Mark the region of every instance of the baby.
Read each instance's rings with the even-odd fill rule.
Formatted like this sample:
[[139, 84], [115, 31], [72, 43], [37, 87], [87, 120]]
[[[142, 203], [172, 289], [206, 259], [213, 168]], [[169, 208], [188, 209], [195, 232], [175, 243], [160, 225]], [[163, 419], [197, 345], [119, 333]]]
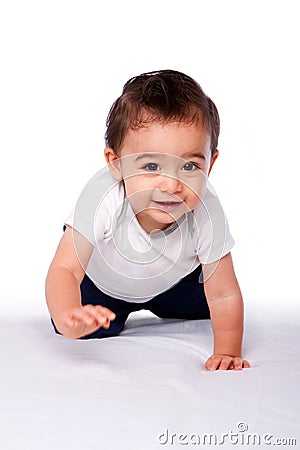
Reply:
[[46, 299], [55, 331], [71, 339], [88, 339], [115, 336], [121, 332], [130, 312], [147, 309], [160, 318], [211, 319], [214, 337], [214, 350], [204, 366], [208, 370], [239, 370], [250, 366], [249, 362], [242, 359], [243, 317], [243, 301], [238, 282], [235, 275], [230, 251], [234, 244], [222, 207], [208, 180], [209, 174], [218, 156], [219, 116], [215, 105], [194, 80], [185, 74], [170, 70], [163, 70], [135, 76], [125, 84], [122, 94], [112, 106], [107, 121], [105, 157], [108, 166], [96, 173], [84, 188], [71, 214], [65, 221], [64, 232], [48, 272], [46, 283]]

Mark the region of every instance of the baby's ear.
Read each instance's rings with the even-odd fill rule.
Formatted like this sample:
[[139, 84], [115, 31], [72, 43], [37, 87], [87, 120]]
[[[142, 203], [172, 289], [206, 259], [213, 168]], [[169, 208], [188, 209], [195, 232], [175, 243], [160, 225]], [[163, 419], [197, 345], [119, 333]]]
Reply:
[[106, 147], [104, 151], [104, 155], [107, 163], [113, 176], [116, 180], [120, 180], [122, 179], [122, 175], [120, 165], [120, 159], [116, 154], [112, 148], [108, 147]]
[[213, 156], [212, 156], [209, 169], [208, 174], [209, 175], [214, 164], [219, 155], [219, 151], [220, 150], [216, 149]]

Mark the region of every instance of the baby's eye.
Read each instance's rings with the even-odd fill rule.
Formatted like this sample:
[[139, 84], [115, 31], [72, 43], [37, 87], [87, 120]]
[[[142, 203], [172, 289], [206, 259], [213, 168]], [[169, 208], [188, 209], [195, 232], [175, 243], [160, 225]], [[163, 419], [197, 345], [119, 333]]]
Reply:
[[154, 171], [158, 170], [158, 164], [154, 163], [148, 163], [142, 168], [145, 169], [148, 171]]
[[192, 171], [198, 169], [199, 169], [199, 167], [195, 165], [195, 164], [191, 162], [187, 162], [183, 167], [184, 170], [187, 171]]

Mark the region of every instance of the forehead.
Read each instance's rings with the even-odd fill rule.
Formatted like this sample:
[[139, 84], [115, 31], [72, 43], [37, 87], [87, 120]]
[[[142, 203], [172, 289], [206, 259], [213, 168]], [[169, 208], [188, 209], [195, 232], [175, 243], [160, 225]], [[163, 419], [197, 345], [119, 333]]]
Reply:
[[211, 140], [207, 127], [201, 124], [187, 124], [179, 122], [162, 123], [160, 122], [153, 122], [136, 129], [129, 129], [120, 150], [121, 156], [138, 153], [149, 153], [154, 152], [165, 153], [180, 157], [188, 153], [201, 152], [208, 156], [211, 152], [210, 148]]

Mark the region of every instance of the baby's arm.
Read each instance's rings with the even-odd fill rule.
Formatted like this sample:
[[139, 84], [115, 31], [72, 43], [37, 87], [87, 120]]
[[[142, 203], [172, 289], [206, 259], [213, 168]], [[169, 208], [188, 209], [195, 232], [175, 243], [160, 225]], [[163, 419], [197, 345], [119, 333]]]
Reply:
[[214, 353], [207, 361], [205, 365], [207, 370], [214, 370], [219, 369], [224, 370], [231, 369], [240, 370], [244, 367], [250, 367], [249, 362], [241, 359], [242, 349], [243, 327], [244, 320], [242, 295], [234, 271], [230, 252], [216, 263], [203, 266], [204, 283], [204, 287], [207, 300], [209, 306], [214, 336]]
[[[114, 320], [115, 314], [105, 307], [89, 305], [82, 306], [81, 301], [80, 285], [85, 274], [85, 270], [93, 250], [93, 246], [80, 234], [68, 226], [58, 246], [56, 253], [49, 269], [46, 281], [46, 298], [49, 311], [52, 318], [58, 331], [66, 337], [75, 339], [91, 333], [100, 327], [109, 328], [110, 320]], [[77, 244], [75, 249], [74, 240]]]

